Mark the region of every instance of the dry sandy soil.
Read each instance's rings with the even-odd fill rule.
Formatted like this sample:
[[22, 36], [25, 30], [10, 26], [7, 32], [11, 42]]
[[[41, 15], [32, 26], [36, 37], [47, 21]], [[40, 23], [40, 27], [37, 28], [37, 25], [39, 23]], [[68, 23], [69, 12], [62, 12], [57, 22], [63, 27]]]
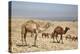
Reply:
[[[46, 32], [51, 33], [54, 29], [56, 26], [62, 26], [63, 28], [68, 27], [71, 29], [65, 34], [63, 36], [64, 40], [63, 38], [64, 42], [64, 44], [58, 43], [52, 43], [53, 39], [49, 38], [42, 38], [41, 33], [38, 34], [37, 41], [37, 46], [39, 47], [34, 47], [32, 46], [34, 41], [34, 36], [33, 39], [31, 36], [30, 38], [30, 33], [28, 34], [26, 40], [27, 38], [27, 42], [29, 46], [19, 46], [17, 45], [22, 44], [21, 37], [21, 25], [25, 23], [25, 22], [29, 20], [30, 19], [21, 19], [17, 18], [19, 19], [14, 18], [16, 19], [11, 19], [12, 23], [11, 21], [11, 37], [12, 41], [11, 39], [12, 44], [11, 51], [15, 53], [18, 52], [33, 52], [37, 51], [35, 52], [40, 51], [50, 51], [63, 50], [77, 49], [78, 47], [78, 41], [74, 41], [68, 40], [65, 39], [65, 36], [70, 34], [72, 36], [77, 36], [78, 30], [77, 32], [78, 28], [77, 21], [73, 22], [74, 21], [47, 21], [49, 22], [55, 25], [50, 26], [46, 31], [43, 32]], [[37, 21], [48, 22], [45, 20], [46, 21], [41, 20], [35, 20], [33, 21]]]

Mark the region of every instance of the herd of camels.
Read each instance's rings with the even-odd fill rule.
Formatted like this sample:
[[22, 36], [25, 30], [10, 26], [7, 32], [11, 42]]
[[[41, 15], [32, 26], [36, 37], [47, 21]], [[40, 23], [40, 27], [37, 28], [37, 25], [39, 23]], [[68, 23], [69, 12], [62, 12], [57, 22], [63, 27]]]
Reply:
[[[21, 26], [21, 37], [22, 39], [21, 40], [22, 40], [22, 45], [27, 44], [27, 42], [26, 42], [27, 40], [26, 40], [27, 34], [29, 32], [31, 33], [31, 37], [33, 37], [34, 36], [34, 43], [33, 46], [36, 46], [36, 40], [37, 40], [38, 33], [41, 33], [42, 31], [44, 31], [47, 29], [52, 25], [51, 23], [48, 22], [47, 23], [41, 24], [40, 23], [34, 21], [34, 20], [29, 20], [29, 21], [27, 21], [26, 23], [22, 24], [22, 26]], [[71, 29], [69, 27], [65, 27], [65, 29], [62, 28], [61, 26], [57, 26], [55, 29], [53, 29], [53, 32], [51, 32], [51, 34], [48, 33], [42, 33], [42, 38], [43, 36], [48, 37], [49, 34], [53, 40], [53, 42], [56, 42], [54, 41], [54, 38], [56, 38], [57, 43], [60, 43], [60, 41], [62, 41], [61, 43], [63, 44], [63, 34], [66, 34], [66, 32]], [[59, 35], [60, 36], [60, 40], [57, 39]], [[35, 36], [34, 35], [35, 35]]]

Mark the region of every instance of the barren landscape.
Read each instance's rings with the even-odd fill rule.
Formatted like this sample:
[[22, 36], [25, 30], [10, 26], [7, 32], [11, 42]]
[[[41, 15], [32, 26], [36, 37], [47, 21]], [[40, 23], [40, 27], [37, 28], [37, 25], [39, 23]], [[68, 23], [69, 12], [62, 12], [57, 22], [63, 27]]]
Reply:
[[[11, 51], [15, 53], [18, 52], [31, 52], [46, 51], [51, 51], [62, 50], [66, 50], [77, 49], [78, 47], [78, 40], [74, 40], [76, 41], [70, 39], [66, 40], [65, 38], [67, 35], [71, 35], [71, 37], [75, 36], [76, 38], [78, 35], [78, 27], [77, 23], [78, 25], [77, 21], [58, 21], [44, 20], [35, 19], [31, 19], [27, 18], [29, 19], [21, 18], [12, 18], [11, 21], [11, 43], [12, 41]], [[28, 21], [31, 20], [32, 20], [36, 22], [42, 22], [42, 24], [47, 22], [51, 23], [51, 26], [49, 28], [42, 32], [38, 34], [36, 42], [36, 44], [38, 47], [31, 46], [34, 44], [34, 35], [33, 37], [29, 36], [32, 34], [28, 33], [26, 39], [28, 41], [26, 41], [28, 45], [29, 46], [17, 46], [22, 44], [21, 37], [21, 28], [22, 24], [23, 24]], [[65, 43], [61, 44], [63, 43], [53, 43], [53, 39], [49, 36], [49, 38], [45, 38], [44, 36], [43, 39], [41, 34], [44, 32], [50, 33], [51, 34], [54, 30], [55, 26], [56, 28], [57, 26], [61, 26], [64, 30], [66, 28], [64, 27], [69, 27], [70, 29], [67, 33], [63, 35], [63, 42]]]

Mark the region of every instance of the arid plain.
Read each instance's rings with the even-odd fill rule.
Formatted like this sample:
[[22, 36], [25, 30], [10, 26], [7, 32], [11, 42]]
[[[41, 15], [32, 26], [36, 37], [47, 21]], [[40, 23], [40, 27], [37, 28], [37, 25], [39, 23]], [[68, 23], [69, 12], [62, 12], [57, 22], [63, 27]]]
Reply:
[[[68, 35], [71, 35], [73, 37], [74, 36], [78, 36], [78, 25], [77, 21], [56, 21], [44, 20], [32, 19], [18, 18], [12, 18], [11, 21], [11, 40], [12, 44], [11, 51], [14, 52], [32, 52], [45, 51], [49, 51], [64, 50], [68, 50], [77, 49], [78, 47], [78, 41], [76, 40], [77, 41], [67, 40], [64, 38]], [[42, 22], [42, 24], [48, 22], [52, 23], [51, 24], [51, 26], [49, 28], [42, 32], [38, 34], [37, 40], [36, 43], [38, 47], [34, 47], [32, 46], [34, 42], [34, 37], [31, 37], [30, 34], [31, 33], [27, 34], [26, 40], [28, 41], [26, 41], [29, 46], [18, 46], [16, 45], [22, 44], [21, 37], [21, 28], [22, 24], [23, 24], [28, 21], [31, 20], [32, 20], [36, 22]], [[44, 36], [43, 39], [41, 34], [44, 32], [50, 33], [51, 34], [54, 30], [55, 26], [56, 28], [57, 26], [61, 26], [64, 30], [66, 28], [64, 27], [69, 27], [70, 29], [67, 33], [63, 35], [63, 40], [64, 44], [58, 43], [52, 43], [53, 39], [49, 37], [50, 38], [45, 38]]]

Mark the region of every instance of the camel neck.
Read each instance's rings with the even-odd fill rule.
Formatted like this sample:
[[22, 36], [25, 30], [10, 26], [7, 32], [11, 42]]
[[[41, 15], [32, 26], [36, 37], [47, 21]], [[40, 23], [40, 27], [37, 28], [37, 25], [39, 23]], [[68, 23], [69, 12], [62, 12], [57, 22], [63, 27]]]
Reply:
[[64, 33], [65, 35], [67, 31], [68, 31], [65, 27]]

